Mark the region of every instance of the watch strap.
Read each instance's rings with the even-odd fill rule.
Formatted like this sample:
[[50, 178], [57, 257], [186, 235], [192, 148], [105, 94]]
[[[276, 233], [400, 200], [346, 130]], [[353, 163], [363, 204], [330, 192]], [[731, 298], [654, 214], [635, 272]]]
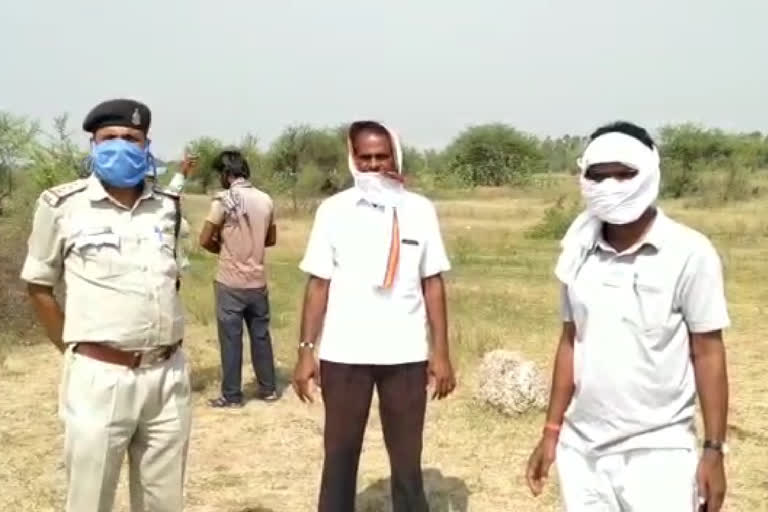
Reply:
[[725, 442], [721, 441], [711, 440], [705, 440], [703, 443], [703, 449], [715, 451], [721, 453], [725, 453], [726, 449]]

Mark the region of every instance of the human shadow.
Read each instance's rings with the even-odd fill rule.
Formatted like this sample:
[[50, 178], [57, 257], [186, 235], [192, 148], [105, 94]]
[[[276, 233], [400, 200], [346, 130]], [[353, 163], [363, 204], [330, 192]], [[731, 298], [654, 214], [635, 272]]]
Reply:
[[[281, 399], [287, 388], [291, 386], [293, 370], [294, 369], [277, 366], [275, 368], [276, 390]], [[253, 399], [258, 393], [258, 385], [251, 374], [250, 380], [244, 384], [243, 391], [245, 399]]]
[[[221, 365], [211, 365], [213, 366], [193, 367], [190, 373], [191, 387], [192, 391], [198, 393], [204, 392], [208, 389], [215, 383], [221, 383]], [[249, 400], [255, 397], [258, 392], [258, 386], [254, 379], [252, 371], [249, 366], [243, 366], [243, 394], [245, 399]], [[275, 367], [276, 379], [276, 386], [278, 394], [281, 398], [285, 391], [291, 384], [292, 370], [281, 367]]]
[[[438, 469], [428, 468], [423, 471], [424, 486], [428, 504], [431, 512], [466, 512], [468, 508], [469, 497], [471, 493], [463, 480], [453, 477], [445, 477]], [[375, 482], [359, 493], [356, 499], [356, 512], [392, 512], [391, 495], [391, 481], [388, 477]]]

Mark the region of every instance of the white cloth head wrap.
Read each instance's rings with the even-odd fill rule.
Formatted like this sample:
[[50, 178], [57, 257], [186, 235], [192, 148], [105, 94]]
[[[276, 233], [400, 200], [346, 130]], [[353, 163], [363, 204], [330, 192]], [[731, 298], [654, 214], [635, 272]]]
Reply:
[[[373, 217], [376, 221], [370, 227], [370, 231], [374, 236], [375, 243], [369, 245], [370, 253], [367, 259], [369, 272], [368, 279], [376, 289], [381, 289], [392, 243], [393, 229], [397, 207], [401, 204], [405, 191], [403, 183], [377, 172], [362, 172], [357, 169], [354, 158], [354, 150], [352, 138], [352, 128], [357, 123], [352, 123], [348, 132], [347, 142], [348, 150], [348, 166], [354, 180], [354, 187], [363, 199], [370, 203], [384, 208], [383, 214]], [[402, 178], [402, 166], [403, 158], [401, 144], [397, 133], [382, 123], [373, 121], [387, 131], [395, 158], [396, 171]], [[400, 244], [399, 238], [393, 242]]]
[[[571, 283], [589, 251], [597, 240], [603, 222], [614, 224], [626, 224], [637, 220], [657, 199], [660, 186], [660, 158], [656, 148], [650, 148], [634, 137], [618, 132], [609, 132], [592, 140], [577, 163], [581, 171], [580, 180], [582, 195], [588, 207], [574, 220], [561, 242], [561, 253], [556, 264], [555, 273], [559, 280], [567, 285]], [[586, 171], [592, 166], [603, 163], [619, 163], [637, 171], [637, 175], [630, 179], [620, 181], [613, 178], [608, 178], [598, 182], [585, 178]]]

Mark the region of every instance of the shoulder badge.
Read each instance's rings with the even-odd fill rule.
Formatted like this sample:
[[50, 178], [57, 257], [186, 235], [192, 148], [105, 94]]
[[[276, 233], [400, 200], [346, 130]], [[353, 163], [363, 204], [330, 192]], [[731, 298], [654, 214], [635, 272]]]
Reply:
[[180, 199], [180, 195], [177, 193], [167, 188], [157, 187], [156, 187], [152, 190], [156, 193], [173, 199], [176, 200]]
[[76, 193], [84, 190], [87, 186], [87, 181], [83, 179], [82, 179], [62, 184], [48, 189], [43, 192], [41, 196], [42, 200], [52, 207], [56, 207], [66, 198]]

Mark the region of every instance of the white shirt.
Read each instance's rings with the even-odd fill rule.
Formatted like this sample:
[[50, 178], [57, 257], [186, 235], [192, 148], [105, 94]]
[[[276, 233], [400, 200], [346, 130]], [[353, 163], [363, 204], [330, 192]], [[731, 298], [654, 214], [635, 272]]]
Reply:
[[563, 291], [563, 320], [575, 322], [574, 367], [575, 393], [567, 411], [561, 442], [591, 455], [602, 455], [642, 448], [695, 448], [694, 421], [696, 388], [689, 344], [689, 332], [702, 333], [723, 329], [729, 326], [720, 259], [710, 241], [703, 235], [670, 219], [660, 211], [643, 241], [619, 254], [603, 240], [598, 241], [582, 265], [573, 284]]
[[383, 207], [373, 205], [364, 200], [355, 188], [350, 188], [325, 200], [318, 208], [305, 255], [300, 265], [302, 271], [320, 278], [330, 280], [328, 303], [320, 341], [319, 356], [322, 360], [350, 364], [397, 364], [425, 361], [428, 357], [428, 337], [426, 312], [421, 282], [424, 278], [448, 271], [450, 266], [443, 243], [435, 208], [429, 200], [415, 193], [406, 192], [397, 212], [401, 241], [398, 271], [391, 289], [380, 289], [371, 284], [369, 264], [383, 260], [371, 252], [383, 248], [378, 237], [385, 235], [375, 227], [382, 225], [381, 218], [386, 213]]

